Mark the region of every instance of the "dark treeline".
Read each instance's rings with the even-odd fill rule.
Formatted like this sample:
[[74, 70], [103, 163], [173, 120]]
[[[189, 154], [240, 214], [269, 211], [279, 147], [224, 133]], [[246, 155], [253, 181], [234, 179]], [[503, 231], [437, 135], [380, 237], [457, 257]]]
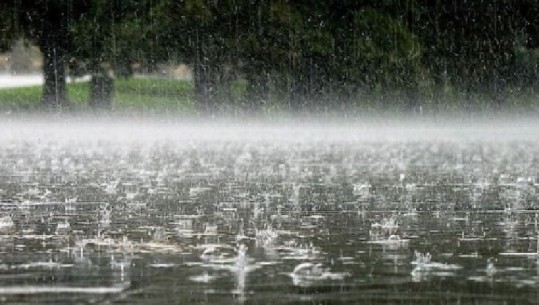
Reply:
[[244, 110], [258, 112], [273, 100], [279, 100], [293, 111], [346, 109], [348, 105], [358, 105], [368, 96], [379, 96], [383, 108], [395, 105], [414, 111], [426, 101], [444, 104], [450, 95], [466, 102], [478, 94], [486, 95], [493, 107], [500, 107], [507, 103], [507, 95], [514, 91], [535, 93], [538, 88], [539, 38], [539, 2], [535, 0], [397, 0], [391, 1], [369, 0], [236, 0], [224, 1], [201, 0], [3, 0], [0, 5], [0, 48], [8, 49], [13, 40], [23, 38], [39, 47], [43, 55], [45, 81], [42, 104], [55, 108], [63, 108], [69, 105], [66, 95], [66, 75], [91, 74], [90, 106], [110, 108], [114, 77], [130, 77], [135, 66], [151, 72], [160, 63], [185, 63], [192, 68], [197, 106], [201, 112], [216, 112], [234, 99], [233, 84], [242, 79], [246, 86], [241, 106]]

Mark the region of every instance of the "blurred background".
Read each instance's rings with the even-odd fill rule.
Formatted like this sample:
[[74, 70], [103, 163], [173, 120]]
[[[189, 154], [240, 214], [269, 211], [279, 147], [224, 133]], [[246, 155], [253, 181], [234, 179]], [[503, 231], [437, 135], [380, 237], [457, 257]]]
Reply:
[[90, 0], [4, 0], [0, 5], [0, 69], [3, 75], [42, 75], [42, 87], [21, 91], [0, 90], [0, 107], [5, 110], [30, 109], [83, 110], [87, 108], [181, 113], [186, 114], [291, 113], [364, 112], [449, 113], [490, 112], [504, 110], [534, 114], [537, 110], [539, 47], [539, 2], [531, 0], [468, 1], [464, 0], [438, 1], [409, 0], [389, 1], [325, 1], [239, 0], [224, 1], [190, 0], [178, 1], [164, 0], [120, 1]]

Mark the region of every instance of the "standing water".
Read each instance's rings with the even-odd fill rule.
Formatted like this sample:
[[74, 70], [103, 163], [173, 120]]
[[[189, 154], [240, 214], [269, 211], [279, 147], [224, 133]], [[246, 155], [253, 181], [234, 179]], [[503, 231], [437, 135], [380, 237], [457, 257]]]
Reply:
[[350, 304], [538, 304], [539, 294], [539, 209], [539, 136], [536, 125], [524, 126], [478, 124], [461, 128], [411, 124], [394, 127], [381, 125], [284, 125], [277, 127], [260, 124], [242, 127], [224, 124], [168, 124], [133, 122], [124, 124], [11, 122], [0, 124], [0, 297], [3, 302], [22, 304], [118, 303], [123, 304]]

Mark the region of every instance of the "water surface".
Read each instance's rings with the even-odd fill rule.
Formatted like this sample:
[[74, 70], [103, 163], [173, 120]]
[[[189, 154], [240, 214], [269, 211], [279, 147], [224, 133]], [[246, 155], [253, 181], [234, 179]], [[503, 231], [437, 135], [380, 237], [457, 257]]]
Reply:
[[464, 127], [406, 124], [401, 126], [313, 124], [284, 125], [176, 124], [137, 122], [111, 124], [65, 121], [56, 124], [43, 121], [2, 123], [0, 137], [0, 296], [3, 302], [22, 304], [116, 303], [121, 304], [352, 304], [537, 304], [539, 283], [538, 246], [538, 169], [539, 143], [533, 125], [469, 125]]

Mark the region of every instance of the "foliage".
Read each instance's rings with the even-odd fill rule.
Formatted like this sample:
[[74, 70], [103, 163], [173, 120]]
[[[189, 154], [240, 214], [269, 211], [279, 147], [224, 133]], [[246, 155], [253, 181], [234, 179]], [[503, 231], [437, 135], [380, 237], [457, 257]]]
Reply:
[[145, 13], [150, 9], [149, 1], [119, 1], [97, 0], [88, 0], [87, 7], [84, 13], [77, 20], [73, 21], [70, 27], [74, 44], [78, 47], [71, 53], [73, 57], [71, 71], [74, 75], [91, 73], [101, 70], [110, 70], [118, 76], [128, 77], [133, 74], [132, 67], [133, 63], [143, 63], [147, 67], [152, 64], [144, 61], [150, 55], [153, 41], [153, 35], [150, 24], [150, 15]]
[[[224, 1], [202, 0], [159, 0], [125, 1], [83, 0], [75, 2], [71, 0], [12, 0], [11, 9], [0, 11], [0, 46], [4, 46], [19, 31], [38, 44], [44, 53], [59, 52], [69, 58], [71, 73], [128, 77], [137, 69], [142, 72], [153, 71], [158, 63], [186, 63], [194, 72], [192, 97], [199, 111], [217, 112], [233, 105], [254, 112], [273, 107], [296, 110], [346, 109], [371, 100], [390, 101], [411, 110], [417, 110], [424, 105], [441, 107], [448, 102], [467, 107], [486, 103], [495, 105], [512, 104], [507, 92], [536, 92], [538, 84], [539, 2], [531, 0], [512, 1], [466, 0], [435, 1], [417, 0], [383, 1], [375, 0], [294, 0], [240, 0]], [[243, 97], [238, 97], [236, 86], [244, 83]], [[489, 96], [482, 102], [474, 102], [475, 96]], [[9, 33], [4, 29], [15, 29]]]
[[3, 52], [9, 49], [12, 41], [14, 38], [17, 19], [16, 14], [12, 1], [7, 0], [3, 1], [0, 1], [0, 52]]

